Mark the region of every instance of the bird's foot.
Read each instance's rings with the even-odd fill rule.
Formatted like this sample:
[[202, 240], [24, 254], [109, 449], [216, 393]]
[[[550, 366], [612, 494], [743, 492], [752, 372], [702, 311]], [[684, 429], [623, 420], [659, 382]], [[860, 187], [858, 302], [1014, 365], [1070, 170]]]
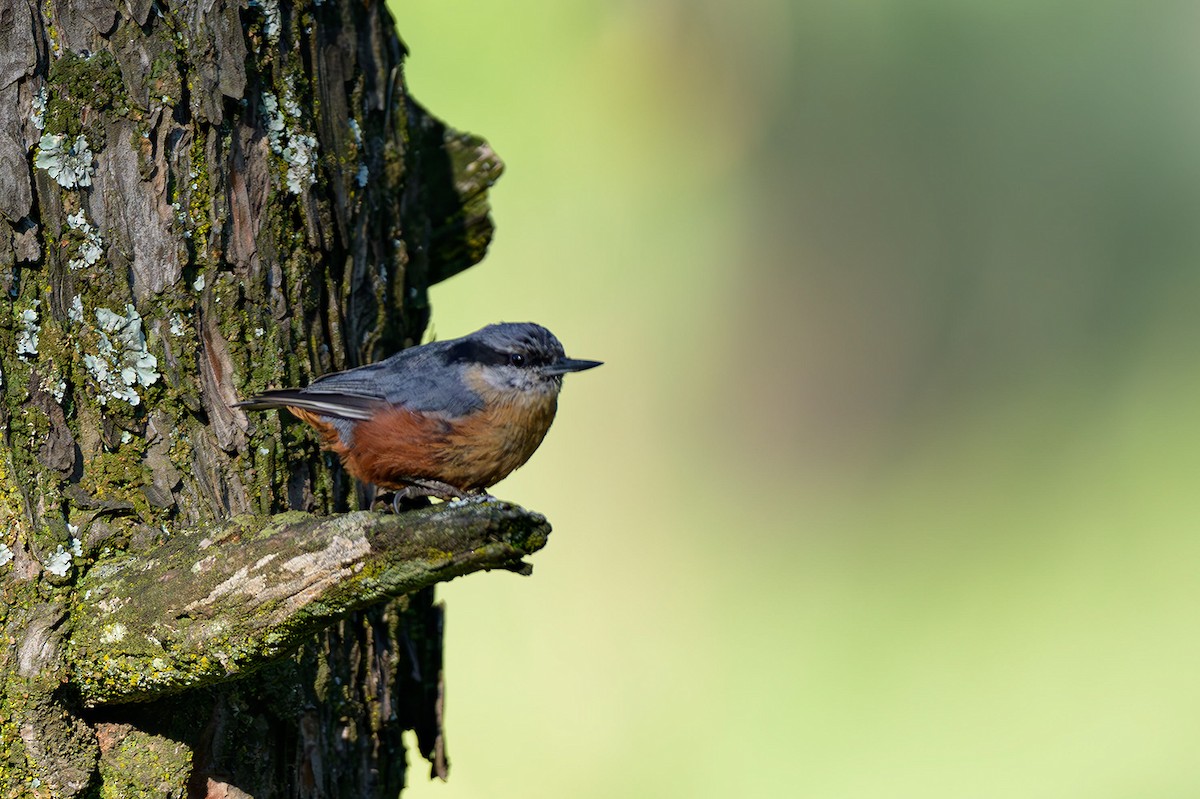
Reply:
[[393, 511], [397, 513], [401, 512], [403, 505], [417, 499], [427, 497], [434, 497], [444, 501], [465, 499], [470, 496], [457, 488], [441, 481], [423, 479], [411, 481], [402, 488], [396, 491], [392, 501]]

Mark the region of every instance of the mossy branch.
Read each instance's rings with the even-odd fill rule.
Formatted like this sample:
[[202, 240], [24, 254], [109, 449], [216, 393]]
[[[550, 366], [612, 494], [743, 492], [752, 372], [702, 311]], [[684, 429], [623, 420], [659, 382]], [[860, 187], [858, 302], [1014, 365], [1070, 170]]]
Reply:
[[147, 557], [124, 556], [95, 565], [80, 582], [68, 655], [76, 685], [89, 705], [142, 701], [230, 678], [274, 659], [338, 615], [478, 570], [505, 569], [528, 574], [531, 567], [521, 559], [545, 545], [550, 528], [544, 517], [507, 503], [489, 499], [441, 505], [397, 514], [364, 511], [323, 518], [292, 512], [267, 519], [239, 518], [221, 530], [176, 534]]

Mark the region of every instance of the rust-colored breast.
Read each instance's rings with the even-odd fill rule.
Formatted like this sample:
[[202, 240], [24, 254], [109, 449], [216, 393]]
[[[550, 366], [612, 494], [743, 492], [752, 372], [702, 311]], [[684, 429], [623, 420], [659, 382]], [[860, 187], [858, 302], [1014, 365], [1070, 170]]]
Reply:
[[498, 482], [527, 461], [542, 442], [554, 418], [555, 404], [552, 398], [547, 406], [534, 413], [530, 413], [530, 408], [512, 404], [496, 405], [472, 416], [455, 425], [448, 436], [441, 468], [445, 476], [437, 478], [465, 489], [485, 489]]
[[482, 411], [454, 420], [435, 414], [423, 414], [395, 406], [382, 410], [371, 419], [353, 423], [352, 441], [348, 444], [341, 439], [336, 428], [312, 412], [290, 407], [290, 411], [320, 432], [324, 446], [338, 454], [346, 470], [359, 479], [388, 489], [399, 489], [417, 479], [438, 480], [465, 491], [489, 488], [527, 461], [543, 440], [555, 416], [556, 396], [514, 397], [512, 401], [492, 402]]

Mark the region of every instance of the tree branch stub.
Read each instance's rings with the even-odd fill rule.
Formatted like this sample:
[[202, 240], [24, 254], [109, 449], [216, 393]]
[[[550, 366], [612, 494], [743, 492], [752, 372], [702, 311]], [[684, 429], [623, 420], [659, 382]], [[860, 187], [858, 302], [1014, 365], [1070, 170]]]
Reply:
[[292, 512], [265, 519], [235, 519], [216, 534], [202, 530], [176, 534], [148, 556], [122, 556], [96, 564], [80, 582], [68, 652], [73, 681], [89, 706], [146, 701], [186, 689], [228, 679], [277, 658], [337, 616], [477, 570], [504, 569], [528, 574], [531, 568], [522, 558], [543, 547], [551, 528], [542, 515], [490, 498], [442, 504], [399, 514], [362, 511], [323, 518]]

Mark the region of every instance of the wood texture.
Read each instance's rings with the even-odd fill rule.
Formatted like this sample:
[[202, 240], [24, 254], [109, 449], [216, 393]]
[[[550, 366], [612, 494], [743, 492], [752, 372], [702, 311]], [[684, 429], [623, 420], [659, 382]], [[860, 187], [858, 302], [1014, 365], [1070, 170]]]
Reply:
[[78, 584], [82, 597], [71, 613], [75, 629], [67, 645], [73, 684], [88, 705], [120, 703], [159, 697], [197, 685], [225, 680], [278, 658], [319, 629], [352, 612], [479, 569], [503, 569], [529, 573], [523, 558], [543, 546], [550, 529], [543, 517], [493, 499], [471, 499], [398, 514], [367, 511], [323, 517], [290, 512], [267, 520], [252, 518], [236, 520], [218, 532], [194, 531], [178, 535], [146, 556], [119, 556], [96, 564]]
[[[446, 760], [439, 713], [442, 612], [427, 585], [465, 570], [511, 565], [540, 529], [532, 516], [501, 505], [420, 512], [405, 522], [352, 514], [369, 499], [320, 447], [315, 433], [277, 413], [248, 417], [230, 404], [242, 397], [380, 358], [419, 341], [429, 319], [428, 286], [482, 259], [492, 234], [486, 192], [503, 167], [483, 140], [447, 128], [409, 96], [402, 71], [405, 52], [384, 4], [213, 0], [0, 0], [0, 287], [6, 296], [0, 331], [0, 796], [396, 796], [405, 779], [402, 732], [417, 729], [420, 749], [444, 775]], [[456, 530], [438, 551], [411, 549], [436, 530]]]

